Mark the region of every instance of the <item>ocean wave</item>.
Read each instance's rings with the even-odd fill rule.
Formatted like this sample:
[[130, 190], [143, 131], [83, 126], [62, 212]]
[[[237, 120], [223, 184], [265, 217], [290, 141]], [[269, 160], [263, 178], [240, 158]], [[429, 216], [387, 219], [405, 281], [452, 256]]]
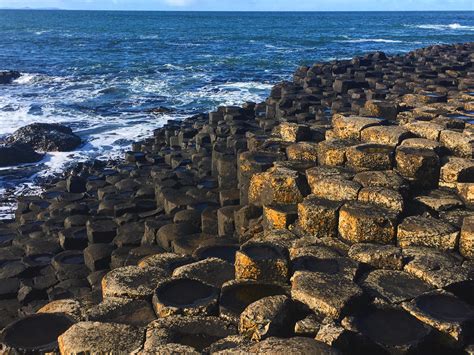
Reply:
[[413, 25], [405, 25], [408, 27], [416, 28], [420, 29], [441, 30], [461, 30], [474, 31], [474, 26], [470, 26], [462, 25], [459, 23], [454, 23], [450, 24], [433, 24]]
[[354, 39], [340, 40], [336, 42], [345, 43], [368, 43], [372, 42], [377, 43], [403, 43], [403, 41], [399, 40], [382, 39], [376, 38], [361, 38], [357, 39]]

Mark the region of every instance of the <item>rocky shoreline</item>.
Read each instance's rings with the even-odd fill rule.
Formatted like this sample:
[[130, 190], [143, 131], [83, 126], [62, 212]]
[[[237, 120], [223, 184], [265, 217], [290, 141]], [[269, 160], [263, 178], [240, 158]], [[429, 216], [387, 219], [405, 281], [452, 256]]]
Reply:
[[299, 353], [303, 354], [474, 353], [474, 43], [428, 47], [397, 57], [378, 52], [350, 60], [316, 64], [296, 70], [293, 81], [276, 85], [265, 103], [246, 103], [241, 107], [219, 107], [215, 112], [168, 123], [147, 140], [135, 143], [122, 162], [80, 164], [40, 196], [20, 197], [14, 220], [0, 224], [0, 350], [5, 353], [43, 352], [80, 353]]

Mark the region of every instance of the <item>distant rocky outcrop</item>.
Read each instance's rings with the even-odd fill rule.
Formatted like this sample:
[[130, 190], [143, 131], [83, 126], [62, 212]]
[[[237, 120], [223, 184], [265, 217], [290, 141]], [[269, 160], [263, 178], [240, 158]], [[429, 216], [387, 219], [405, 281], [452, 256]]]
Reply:
[[20, 72], [16, 71], [0, 71], [0, 84], [10, 84], [13, 80], [17, 79], [21, 76]]
[[30, 145], [21, 143], [14, 143], [12, 144], [4, 144], [0, 145], [0, 167], [10, 166], [15, 165], [27, 163], [32, 163], [42, 160], [43, 155], [36, 152]]
[[22, 143], [27, 144], [36, 150], [45, 152], [54, 151], [71, 151], [78, 147], [81, 143], [81, 138], [74, 134], [71, 128], [58, 124], [34, 123], [33, 124], [20, 128], [9, 137], [7, 139], [7, 143]]

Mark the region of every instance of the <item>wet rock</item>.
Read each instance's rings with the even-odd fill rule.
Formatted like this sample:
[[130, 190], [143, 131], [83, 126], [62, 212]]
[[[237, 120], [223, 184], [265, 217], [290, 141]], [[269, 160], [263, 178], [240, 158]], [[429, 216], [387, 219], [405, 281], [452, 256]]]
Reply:
[[146, 331], [146, 338], [144, 346], [144, 351], [154, 351], [160, 346], [168, 344], [178, 344], [192, 348], [199, 352], [201, 352], [217, 341], [232, 335], [236, 335], [236, 328], [228, 322], [217, 317], [197, 317], [186, 316], [182, 317], [169, 317], [156, 320], [149, 324]]
[[62, 354], [95, 353], [111, 353], [119, 350], [125, 352], [130, 353], [139, 351], [143, 345], [144, 337], [143, 331], [128, 325], [112, 323], [88, 322], [80, 322], [71, 327], [58, 338], [59, 349]]
[[174, 315], [186, 315], [190, 316], [205, 315], [211, 315], [217, 312], [217, 306], [219, 293], [218, 289], [211, 286], [200, 281], [184, 277], [182, 278], [175, 278], [163, 281], [157, 287], [153, 295], [153, 304], [156, 314], [160, 317], [166, 317]]
[[16, 71], [0, 71], [0, 84], [4, 85], [7, 84], [11, 84], [13, 80], [14, 80], [18, 79], [21, 75], [20, 72]]
[[0, 144], [0, 167], [10, 166], [15, 165], [29, 163], [34, 163], [39, 161], [43, 158], [43, 154], [36, 153], [34, 149], [30, 145], [21, 143], [15, 143], [11, 144]]
[[420, 296], [413, 300], [402, 304], [403, 308], [416, 318], [441, 332], [445, 334], [450, 341], [462, 344], [472, 336], [472, 324], [474, 317], [474, 308], [446, 291], [437, 290]]
[[22, 143], [27, 144], [40, 151], [46, 152], [51, 151], [71, 151], [78, 147], [81, 143], [81, 139], [76, 135], [72, 131], [70, 128], [59, 124], [35, 123], [21, 128], [13, 133], [7, 140], [10, 143]]
[[73, 319], [63, 314], [50, 314], [44, 313], [42, 314], [31, 315], [16, 321], [7, 326], [3, 331], [0, 338], [0, 343], [3, 349], [6, 353], [44, 353], [57, 351], [58, 347], [58, 343], [57, 338], [75, 324]]
[[322, 273], [302, 271], [298, 271], [293, 276], [291, 281], [292, 285], [291, 292], [292, 298], [305, 304], [314, 311], [318, 312], [335, 319], [341, 318], [354, 307], [362, 296], [363, 292], [357, 285], [348, 279]]
[[433, 218], [429, 218], [418, 216], [412, 216], [404, 219], [402, 223], [398, 226], [397, 239], [398, 243], [401, 247], [416, 246], [424, 246], [437, 248], [441, 250], [454, 250], [459, 240], [459, 230], [453, 226], [449, 224]]

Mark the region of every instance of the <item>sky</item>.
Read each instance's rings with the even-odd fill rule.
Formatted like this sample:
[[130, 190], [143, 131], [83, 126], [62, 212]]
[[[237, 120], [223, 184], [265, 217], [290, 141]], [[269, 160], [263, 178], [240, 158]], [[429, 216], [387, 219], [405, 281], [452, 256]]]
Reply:
[[474, 0], [0, 0], [0, 8], [55, 8], [75, 10], [161, 10], [204, 11], [413, 11], [436, 10], [455, 10], [474, 11]]

